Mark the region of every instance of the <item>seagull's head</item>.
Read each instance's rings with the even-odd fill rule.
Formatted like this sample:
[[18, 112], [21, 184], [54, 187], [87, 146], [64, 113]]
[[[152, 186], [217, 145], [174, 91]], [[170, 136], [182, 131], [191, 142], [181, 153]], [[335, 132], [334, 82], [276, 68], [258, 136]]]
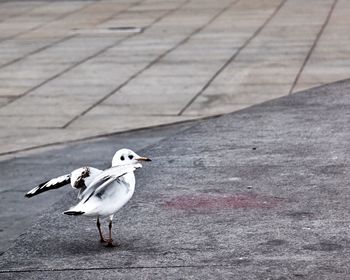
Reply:
[[137, 154], [133, 151], [129, 149], [121, 149], [117, 151], [113, 157], [112, 162], [112, 166], [119, 166], [135, 164], [140, 164], [140, 162], [145, 161], [150, 161], [152, 160], [146, 157], [142, 157]]

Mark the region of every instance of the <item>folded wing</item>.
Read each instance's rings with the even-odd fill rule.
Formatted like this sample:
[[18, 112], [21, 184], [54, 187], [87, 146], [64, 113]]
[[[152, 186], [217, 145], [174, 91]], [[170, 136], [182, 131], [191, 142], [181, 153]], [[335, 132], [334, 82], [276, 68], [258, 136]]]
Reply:
[[91, 197], [94, 195], [98, 195], [106, 191], [106, 188], [113, 182], [126, 174], [126, 173], [135, 171], [136, 169], [140, 167], [140, 166], [136, 164], [137, 165], [129, 165], [112, 167], [108, 169], [105, 170], [97, 176], [95, 178], [87, 188], [81, 195], [81, 198], [84, 203]]

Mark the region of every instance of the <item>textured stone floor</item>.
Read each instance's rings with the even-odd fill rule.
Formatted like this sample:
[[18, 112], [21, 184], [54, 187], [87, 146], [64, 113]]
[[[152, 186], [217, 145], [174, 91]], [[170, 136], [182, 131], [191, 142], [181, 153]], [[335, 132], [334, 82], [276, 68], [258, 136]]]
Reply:
[[[116, 137], [107, 137], [103, 140], [83, 141], [57, 149], [51, 148], [44, 153], [37, 153], [0, 164], [0, 169], [5, 171], [0, 181], [7, 181], [8, 191], [0, 201], [0, 227], [6, 231], [18, 220], [31, 224], [24, 220], [34, 212], [39, 216], [35, 223], [19, 236], [9, 249], [0, 255], [0, 280], [34, 279], [196, 279], [291, 280], [349, 280], [350, 262], [350, 235], [349, 231], [350, 211], [350, 150], [349, 146], [350, 126], [350, 79], [280, 98], [220, 117], [196, 122], [153, 145], [140, 150], [139, 154], [151, 157], [152, 161], [136, 172], [136, 188], [134, 196], [114, 217], [113, 239], [121, 245], [115, 248], [106, 248], [100, 243], [95, 219], [63, 215], [62, 212], [77, 203], [76, 194], [70, 187], [61, 189], [68, 193], [49, 209], [43, 209], [45, 198], [57, 194], [56, 189], [28, 199], [11, 192], [16, 189], [21, 195], [26, 189], [22, 183], [39, 181], [43, 174], [58, 174], [86, 160], [96, 166], [107, 165], [106, 159], [113, 153], [113, 144], [121, 140]], [[16, 216], [4, 207], [4, 203], [14, 208]], [[107, 221], [102, 221], [103, 233], [107, 231]], [[12, 177], [10, 173], [23, 175]], [[152, 134], [140, 136], [148, 138]]]
[[350, 0], [180, 0], [127, 0], [103, 1], [5, 1], [0, 3], [0, 155], [16, 151], [121, 131], [182, 121], [230, 112], [303, 89], [350, 77], [349, 21], [350, 15]]

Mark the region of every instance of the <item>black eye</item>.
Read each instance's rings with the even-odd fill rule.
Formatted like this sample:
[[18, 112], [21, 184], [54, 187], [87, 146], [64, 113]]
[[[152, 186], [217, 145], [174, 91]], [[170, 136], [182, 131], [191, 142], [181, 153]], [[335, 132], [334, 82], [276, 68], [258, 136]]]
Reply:
[[120, 159], [123, 161], [124, 161], [125, 157], [124, 159], [124, 155], [123, 157], [122, 155]]
[[133, 159], [133, 155], [130, 155], [128, 156], [130, 160]]

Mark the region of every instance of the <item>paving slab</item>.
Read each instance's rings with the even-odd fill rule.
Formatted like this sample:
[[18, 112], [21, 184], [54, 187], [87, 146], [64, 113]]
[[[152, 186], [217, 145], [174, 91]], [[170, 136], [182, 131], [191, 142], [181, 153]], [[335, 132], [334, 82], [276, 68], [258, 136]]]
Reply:
[[18, 17], [22, 15], [39, 6], [48, 4], [40, 1], [31, 1], [19, 2], [15, 1], [7, 2], [9, 1], [4, 1], [0, 3], [1, 7], [0, 13], [1, 19], [0, 21], [2, 22], [10, 18], [14, 17]]
[[[287, 1], [270, 12], [271, 16], [264, 20], [265, 27], [257, 31], [259, 33], [252, 37], [250, 43], [243, 49], [239, 49], [235, 58], [212, 83], [209, 87], [205, 88], [204, 90], [182, 114], [194, 114], [201, 115], [215, 114], [227, 111], [228, 104], [237, 105], [233, 102], [234, 96], [240, 95], [244, 96], [242, 90], [246, 85], [255, 84], [261, 84], [263, 89], [252, 91], [258, 95], [262, 92], [272, 92], [277, 83], [278, 90], [282, 94], [287, 95], [292, 87], [295, 79], [313, 43], [316, 36], [327, 18], [329, 11], [333, 4], [333, 0], [319, 1], [315, 2], [309, 1], [298, 1]], [[250, 99], [252, 105], [264, 100], [252, 98], [246, 98], [246, 104]], [[225, 88], [224, 92], [215, 90], [218, 85], [227, 85], [227, 83], [231, 84]], [[265, 96], [266, 100], [270, 99], [267, 94]], [[310, 18], [302, 16], [308, 14]], [[324, 71], [321, 67], [319, 71]], [[278, 86], [280, 84], [284, 84], [284, 86]]]
[[[213, 279], [222, 278], [251, 279], [346, 279], [348, 275], [350, 251], [349, 226], [349, 152], [348, 143], [349, 135], [350, 81], [346, 80], [274, 100], [214, 119], [201, 121], [177, 134], [139, 152], [153, 158], [153, 162], [137, 172], [137, 185], [135, 197], [115, 216], [114, 239], [122, 245], [113, 249], [104, 248], [98, 241], [94, 220], [66, 216], [61, 213], [76, 201], [73, 191], [66, 194], [62, 200], [43, 212], [37, 223], [18, 238], [13, 247], [3, 254], [0, 261], [1, 277], [5, 279], [38, 279], [48, 277], [57, 279], [74, 278], [103, 278], [107, 279], [162, 278], [172, 279], [195, 278]], [[68, 147], [56, 153], [62, 160], [74, 151], [74, 147]], [[42, 171], [22, 178], [35, 181], [42, 176]], [[99, 163], [102, 159], [100, 153], [88, 155]], [[55, 157], [46, 162], [46, 166], [55, 165]], [[102, 147], [91, 142], [91, 149]], [[41, 167], [40, 159], [35, 165]], [[81, 153], [82, 158], [88, 154]], [[35, 204], [35, 198], [30, 202]]]
[[0, 23], [0, 41], [7, 40], [39, 29], [47, 24], [60, 20], [73, 13], [80, 11], [84, 6], [89, 4], [89, 2], [79, 1], [68, 2], [64, 1], [59, 1], [55, 2], [49, 2], [29, 10], [28, 12], [20, 16], [16, 17], [12, 17], [5, 21]]
[[350, 69], [350, 64], [348, 63], [346, 58], [349, 54], [349, 49], [345, 47], [349, 44], [350, 37], [347, 34], [346, 29], [348, 18], [350, 11], [350, 4], [348, 1], [338, 0], [333, 13], [329, 20], [328, 24], [325, 28], [323, 33], [302, 72], [302, 74], [296, 85], [295, 90], [301, 90], [314, 85], [325, 84], [335, 79], [345, 79], [349, 77]]
[[[74, 141], [79, 137], [94, 137], [97, 132], [103, 135], [111, 132], [111, 124], [117, 131], [174, 122], [231, 112], [264, 101], [314, 86], [320, 85], [349, 77], [348, 26], [350, 15], [349, 4], [347, 0], [181, 0], [129, 0], [19, 1], [0, 1], [0, 143], [0, 154], [9, 153], [56, 143], [58, 138], [62, 141]], [[105, 124], [100, 116], [104, 113], [108, 118]]]

